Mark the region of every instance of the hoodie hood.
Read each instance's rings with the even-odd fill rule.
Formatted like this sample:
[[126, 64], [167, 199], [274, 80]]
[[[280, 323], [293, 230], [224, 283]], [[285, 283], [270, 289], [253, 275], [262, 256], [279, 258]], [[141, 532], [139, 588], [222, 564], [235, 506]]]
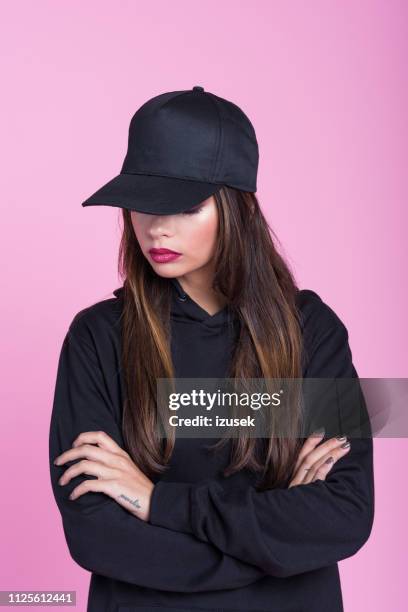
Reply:
[[[186, 293], [177, 278], [170, 278], [169, 281], [173, 289], [173, 294], [170, 311], [171, 317], [175, 322], [187, 324], [203, 326], [209, 332], [213, 331], [217, 332], [224, 328], [232, 325], [234, 318], [228, 304], [212, 315], [211, 315]], [[123, 286], [113, 291], [113, 294], [117, 297], [121, 297], [123, 293]]]
[[[171, 347], [175, 372], [183, 372], [183, 378], [212, 378], [225, 377], [229, 375], [229, 366], [239, 333], [239, 322], [228, 304], [213, 315], [211, 315], [206, 311], [185, 292], [179, 281], [175, 278], [171, 278], [172, 296], [170, 307], [171, 335]], [[116, 297], [122, 297], [123, 287], [113, 292]]]
[[173, 298], [171, 308], [171, 317], [176, 320], [181, 320], [187, 323], [202, 325], [210, 330], [217, 330], [231, 323], [232, 317], [228, 304], [214, 314], [212, 316], [196, 302], [191, 297], [183, 288], [177, 278], [171, 278], [170, 281], [173, 287]]

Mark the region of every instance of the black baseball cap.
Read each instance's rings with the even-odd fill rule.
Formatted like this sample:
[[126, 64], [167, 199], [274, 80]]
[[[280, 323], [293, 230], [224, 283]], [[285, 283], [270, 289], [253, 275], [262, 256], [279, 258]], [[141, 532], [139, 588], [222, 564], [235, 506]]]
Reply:
[[188, 210], [214, 194], [224, 185], [250, 192], [256, 192], [256, 184], [259, 154], [255, 131], [249, 119], [237, 105], [210, 92], [205, 92], [203, 86], [195, 86], [190, 90], [174, 91], [161, 94], [152, 98], [143, 104], [132, 117], [129, 128], [127, 152], [120, 173], [83, 202], [81, 206], [106, 205], [125, 208], [150, 214], [174, 214]]

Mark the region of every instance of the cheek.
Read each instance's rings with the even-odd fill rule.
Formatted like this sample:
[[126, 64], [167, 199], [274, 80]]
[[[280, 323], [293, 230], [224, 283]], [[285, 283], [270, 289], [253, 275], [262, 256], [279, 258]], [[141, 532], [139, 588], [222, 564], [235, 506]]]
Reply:
[[142, 248], [146, 240], [146, 230], [147, 222], [145, 218], [141, 215], [137, 215], [137, 213], [132, 213], [132, 224], [135, 235], [138, 241]]
[[212, 256], [215, 248], [217, 236], [217, 217], [212, 210], [207, 211], [203, 211], [203, 215], [189, 223], [183, 232], [186, 235], [185, 244], [191, 257], [200, 261], [207, 260]]

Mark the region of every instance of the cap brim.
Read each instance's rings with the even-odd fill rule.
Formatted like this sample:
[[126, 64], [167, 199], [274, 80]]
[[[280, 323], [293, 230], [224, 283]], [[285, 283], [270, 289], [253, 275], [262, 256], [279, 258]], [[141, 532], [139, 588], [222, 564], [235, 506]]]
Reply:
[[184, 179], [151, 175], [121, 173], [107, 183], [82, 203], [82, 206], [103, 205], [119, 207], [150, 214], [175, 214], [189, 209], [211, 196], [221, 188], [221, 184], [210, 183]]

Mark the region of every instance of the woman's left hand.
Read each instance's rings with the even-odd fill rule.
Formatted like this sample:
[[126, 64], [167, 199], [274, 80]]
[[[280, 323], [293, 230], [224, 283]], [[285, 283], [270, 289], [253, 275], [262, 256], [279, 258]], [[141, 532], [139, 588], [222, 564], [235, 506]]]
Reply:
[[71, 448], [54, 459], [54, 465], [62, 465], [66, 462], [82, 458], [82, 460], [67, 468], [58, 482], [62, 485], [67, 484], [73, 477], [84, 474], [96, 476], [98, 479], [86, 479], [73, 490], [69, 498], [76, 499], [87, 492], [101, 492], [109, 496], [133, 514], [144, 521], [148, 521], [151, 495], [155, 485], [135, 464], [128, 453], [117, 444], [109, 435], [102, 431], [90, 431], [81, 433], [74, 441]]

